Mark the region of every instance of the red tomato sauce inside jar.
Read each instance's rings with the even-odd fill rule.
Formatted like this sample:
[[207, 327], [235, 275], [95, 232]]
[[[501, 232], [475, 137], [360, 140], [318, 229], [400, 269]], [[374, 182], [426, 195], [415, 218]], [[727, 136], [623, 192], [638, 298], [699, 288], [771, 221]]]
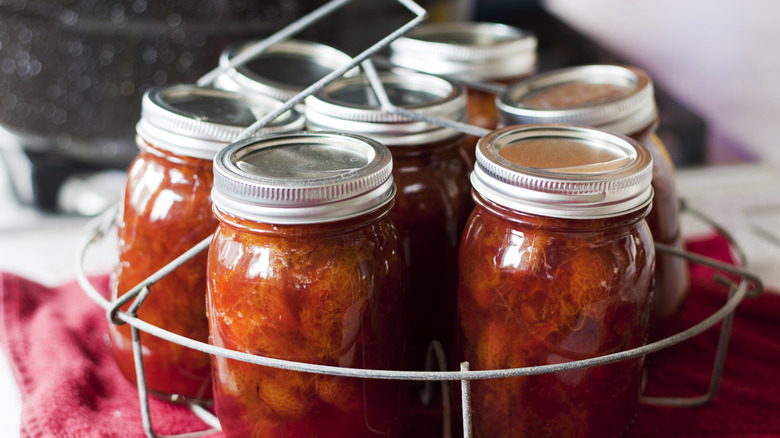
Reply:
[[[406, 324], [405, 276], [399, 248], [398, 233], [389, 216], [394, 192], [388, 150], [376, 142], [336, 133], [305, 133], [268, 137], [232, 146], [219, 156], [214, 206], [220, 222], [209, 252], [209, 282], [208, 309], [211, 344], [259, 356], [313, 364], [366, 369], [401, 369], [403, 365]], [[216, 410], [226, 436], [342, 437], [397, 436], [400, 425], [401, 403], [407, 384], [398, 381], [342, 377], [272, 368], [216, 356], [212, 357]]]
[[[112, 278], [112, 299], [123, 295], [213, 233], [219, 223], [212, 211], [213, 159], [216, 152], [230, 143], [232, 139], [256, 121], [256, 117], [281, 105], [277, 100], [259, 96], [248, 98], [232, 92], [188, 85], [151, 88], [144, 96], [141, 119], [137, 128], [140, 153], [129, 168], [121, 216], [118, 226], [119, 260]], [[196, 255], [149, 287], [149, 294], [136, 313], [140, 319], [172, 333], [203, 342], [209, 340], [205, 303], [207, 286], [206, 277], [206, 252]], [[146, 386], [150, 393], [174, 401], [203, 401], [211, 398], [211, 369], [209, 355], [142, 332], [140, 332]], [[131, 381], [136, 382], [131, 330], [129, 325], [110, 325], [109, 332], [112, 353], [122, 373]], [[272, 122], [264, 131], [297, 129], [303, 125], [299, 114], [292, 112]]]
[[[473, 370], [511, 369], [577, 361], [642, 346], [647, 339], [654, 257], [651, 235], [644, 220], [649, 209], [652, 160], [646, 150], [624, 138], [594, 130], [563, 125], [532, 125], [497, 130], [480, 140], [477, 168], [472, 178], [476, 208], [468, 222], [461, 245], [458, 302], [461, 354]], [[471, 381], [475, 437], [614, 437], [627, 435], [637, 410], [643, 360], [642, 356], [607, 365], [529, 376]]]
[[[592, 65], [554, 70], [513, 84], [500, 97], [499, 106], [504, 124], [543, 123], [568, 123], [591, 126], [629, 136], [646, 148], [653, 156], [653, 204], [647, 219], [654, 241], [682, 249], [678, 201], [673, 164], [665, 146], [655, 134], [658, 121], [653, 82], [645, 72], [637, 68], [611, 65]], [[650, 334], [652, 340], [657, 340], [671, 335], [680, 330], [680, 319], [688, 294], [689, 284], [687, 263], [685, 259], [659, 251], [656, 262], [654, 294]]]

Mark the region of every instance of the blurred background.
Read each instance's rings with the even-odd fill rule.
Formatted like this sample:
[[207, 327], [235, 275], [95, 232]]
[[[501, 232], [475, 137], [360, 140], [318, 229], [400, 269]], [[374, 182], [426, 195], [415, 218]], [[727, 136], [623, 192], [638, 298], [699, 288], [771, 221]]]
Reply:
[[[139, 117], [141, 96], [150, 86], [193, 81], [216, 66], [220, 51], [232, 42], [266, 36], [323, 3], [323, 0], [216, 0], [199, 2], [197, 8], [178, 0], [151, 2], [144, 0], [4, 0], [0, 2], [0, 173], [9, 196], [20, 205], [57, 213], [93, 214], [115, 196], [124, 170], [135, 155], [134, 126]], [[430, 11], [431, 21], [475, 20], [510, 24], [536, 32], [539, 38], [539, 71], [586, 63], [623, 63], [636, 65], [648, 71], [657, 83], [662, 136], [679, 168], [765, 160], [777, 161], [780, 154], [772, 144], [780, 129], [774, 120], [780, 112], [780, 58], [774, 50], [780, 42], [780, 32], [774, 22], [779, 6], [771, 0], [723, 1], [684, 0], [677, 2], [598, 0], [426, 0], [419, 3]], [[393, 0], [353, 1], [337, 13], [303, 33], [300, 37], [326, 43], [354, 55], [411, 18], [410, 13]]]
[[[185, 1], [109, 0], [5, 0], [0, 2], [0, 170], [17, 203], [60, 213], [91, 214], [102, 208], [115, 185], [121, 185], [121, 174], [135, 154], [134, 127], [140, 113], [141, 96], [149, 87], [167, 83], [192, 82], [216, 65], [220, 51], [230, 43], [268, 35], [324, 2], [320, 0], [280, 0], [256, 2], [245, 0], [217, 0], [200, 2], [194, 9]], [[780, 59], [773, 51], [780, 39], [774, 20], [778, 7], [772, 0], [720, 1], [687, 0], [676, 2], [597, 0], [427, 0], [420, 3], [430, 11], [431, 21], [475, 20], [507, 23], [536, 32], [539, 38], [539, 72], [563, 66], [593, 63], [628, 63], [646, 69], [656, 81], [662, 120], [661, 133], [679, 168], [780, 158], [772, 144], [780, 129], [774, 119], [780, 111], [780, 86], [777, 81]], [[355, 55], [412, 16], [392, 0], [354, 1], [328, 19], [304, 32], [301, 37], [323, 42]]]

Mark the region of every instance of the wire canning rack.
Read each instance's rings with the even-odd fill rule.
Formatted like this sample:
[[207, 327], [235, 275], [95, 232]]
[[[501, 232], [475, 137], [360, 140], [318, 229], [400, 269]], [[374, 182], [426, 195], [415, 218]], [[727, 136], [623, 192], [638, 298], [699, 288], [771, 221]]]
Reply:
[[[715, 222], [681, 202], [681, 212], [694, 215], [714, 228], [726, 238], [737, 259], [737, 266], [656, 243], [656, 250], [681, 257], [691, 262], [708, 266], [719, 272], [738, 277], [740, 281], [733, 281], [716, 273], [717, 278], [728, 290], [728, 298], [721, 308], [692, 327], [662, 340], [633, 349], [587, 359], [551, 365], [495, 370], [469, 370], [468, 362], [461, 362], [459, 371], [448, 370], [442, 346], [434, 341], [428, 350], [427, 371], [370, 370], [318, 365], [263, 357], [218, 347], [175, 334], [137, 318], [137, 311], [151, 291], [149, 287], [210, 246], [211, 236], [191, 248], [116, 300], [110, 302], [96, 289], [85, 274], [84, 263], [89, 247], [101, 241], [115, 227], [118, 208], [110, 209], [92, 220], [79, 247], [76, 268], [77, 279], [86, 294], [106, 311], [109, 321], [114, 324], [129, 324], [131, 329], [138, 390], [144, 430], [148, 437], [160, 437], [153, 430], [150, 415], [140, 339], [141, 331], [196, 350], [258, 365], [294, 371], [370, 379], [382, 379], [426, 382], [423, 397], [429, 400], [434, 383], [440, 382], [442, 391], [444, 438], [451, 436], [449, 382], [461, 381], [463, 437], [471, 438], [471, 380], [527, 376], [604, 365], [640, 356], [667, 348], [697, 335], [723, 321], [709, 387], [705, 394], [689, 398], [663, 397], [642, 397], [642, 403], [676, 406], [697, 406], [709, 403], [717, 394], [722, 376], [735, 309], [745, 297], [757, 297], [764, 290], [761, 279], [744, 268], [746, 261], [743, 251], [730, 235]], [[355, 57], [351, 62], [327, 75], [248, 128], [237, 140], [248, 138], [265, 125], [329, 83], [360, 64], [367, 76], [384, 111], [452, 128], [471, 135], [482, 136], [489, 131], [470, 125], [423, 115], [392, 105], [369, 58], [427, 18], [426, 10], [410, 0], [396, 0], [415, 15], [413, 19]], [[262, 52], [270, 46], [295, 34], [346, 4], [350, 0], [332, 0], [233, 59], [227, 68], [242, 64]], [[178, 438], [192, 438], [211, 434], [221, 429], [217, 418], [203, 406], [189, 403], [188, 408], [204, 422], [208, 429], [171, 436]], [[197, 85], [208, 85], [221, 71], [216, 69], [199, 80]], [[495, 84], [475, 84], [480, 87], [498, 90], [502, 86]], [[132, 301], [127, 312], [119, 309]]]

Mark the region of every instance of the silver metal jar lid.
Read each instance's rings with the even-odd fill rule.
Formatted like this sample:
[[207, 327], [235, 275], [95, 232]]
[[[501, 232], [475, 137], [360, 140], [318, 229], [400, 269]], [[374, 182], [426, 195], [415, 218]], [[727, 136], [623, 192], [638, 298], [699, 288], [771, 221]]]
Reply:
[[[267, 95], [283, 101], [289, 100], [314, 83], [333, 71], [348, 64], [351, 60], [350, 56], [339, 50], [324, 44], [301, 40], [290, 39], [272, 45], [256, 57], [240, 66], [228, 68], [217, 77], [214, 83], [216, 87], [240, 92]], [[250, 49], [256, 41], [226, 48], [220, 56], [220, 65], [224, 67], [229, 65], [231, 59]], [[353, 75], [356, 70], [350, 70], [345, 76]]]
[[656, 116], [653, 84], [648, 75], [641, 70], [633, 67], [606, 65], [588, 65], [557, 70], [535, 76], [512, 85], [496, 99], [502, 125], [544, 123], [558, 123], [586, 125], [625, 134], [632, 134], [654, 123]]
[[394, 41], [390, 46], [390, 61], [396, 65], [433, 74], [444, 75], [467, 81], [484, 81], [518, 77], [529, 74], [535, 69], [537, 54], [537, 40], [535, 35], [530, 32], [511, 26], [495, 23], [456, 22], [448, 23], [425, 24], [418, 27], [405, 36]]
[[235, 143], [219, 152], [214, 161], [214, 186], [211, 197], [216, 208], [230, 215], [263, 223], [280, 224], [297, 224], [330, 222], [358, 216], [374, 210], [391, 201], [395, 193], [392, 175], [392, 160], [389, 150], [381, 144], [368, 138], [355, 135], [332, 132], [299, 132], [295, 133], [273, 134]]
[[[242, 132], [256, 121], [282, 105], [278, 100], [265, 96], [245, 96], [229, 91], [190, 85], [174, 85], [152, 88], [146, 92], [142, 101], [142, 113], [136, 129], [139, 137], [155, 146], [177, 154], [211, 160], [218, 151], [234, 141]], [[304, 119], [298, 111], [291, 110], [277, 118], [261, 129], [259, 133], [285, 132], [303, 129]]]
[[[305, 100], [305, 111], [308, 128], [314, 130], [335, 130], [368, 136], [388, 146], [417, 145], [441, 140], [460, 135], [459, 131], [423, 121], [412, 119], [383, 111], [366, 76], [357, 76], [350, 78], [339, 78]], [[433, 117], [458, 121], [466, 121], [466, 95], [463, 87], [447, 79], [425, 74], [407, 74], [381, 73], [379, 77], [391, 103], [399, 107]]]
[[477, 148], [477, 162], [471, 176], [472, 185], [481, 196], [500, 205], [522, 212], [552, 217], [581, 219], [611, 217], [628, 213], [648, 205], [652, 198], [652, 157], [648, 151], [629, 138], [592, 128], [577, 126], [544, 124], [538, 125], [512, 126], [496, 130], [480, 139]]

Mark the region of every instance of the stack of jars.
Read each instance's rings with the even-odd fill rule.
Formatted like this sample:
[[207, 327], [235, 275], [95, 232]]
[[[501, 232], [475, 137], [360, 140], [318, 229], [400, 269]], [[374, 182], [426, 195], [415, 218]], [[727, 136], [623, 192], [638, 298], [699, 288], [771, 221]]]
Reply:
[[[386, 112], [365, 76], [354, 73], [333, 81], [249, 139], [233, 142], [240, 132], [276, 107], [289, 98], [347, 60], [334, 49], [301, 42], [283, 42], [244, 67], [229, 69], [214, 83], [229, 90], [184, 86], [156, 88], [147, 93], [137, 135], [142, 152], [130, 169], [119, 234], [121, 260], [114, 275], [113, 294], [116, 298], [212, 233], [211, 248], [151, 287], [138, 317], [172, 332], [236, 351], [299, 362], [363, 369], [424, 370], [432, 342], [439, 341], [453, 365], [467, 360], [473, 369], [504, 369], [569, 362], [638, 347], [673, 330], [687, 289], [685, 266], [676, 259], [655, 254], [653, 241], [681, 246], [672, 165], [654, 133], [657, 118], [651, 80], [639, 69], [616, 66], [589, 66], [533, 75], [536, 41], [532, 34], [506, 26], [483, 23], [422, 27], [393, 45], [390, 60], [405, 69], [384, 71], [378, 76], [392, 104], [422, 115], [417, 119]], [[168, 399], [206, 401], [212, 397], [226, 436], [299, 437], [441, 435], [440, 425], [424, 432], [419, 412], [409, 408], [409, 384], [403, 381], [336, 377], [270, 368], [201, 353], [142, 334], [148, 389]], [[471, 399], [476, 437], [531, 436], [617, 437], [627, 435], [636, 413], [644, 358], [634, 358], [614, 364], [536, 376], [473, 381]], [[112, 351], [127, 378], [135, 379], [128, 328], [111, 326]], [[476, 123], [492, 130], [477, 142], [429, 118]], [[485, 99], [484, 88], [461, 81], [499, 81], [506, 87]], [[246, 49], [241, 47], [225, 50], [224, 61]]]

